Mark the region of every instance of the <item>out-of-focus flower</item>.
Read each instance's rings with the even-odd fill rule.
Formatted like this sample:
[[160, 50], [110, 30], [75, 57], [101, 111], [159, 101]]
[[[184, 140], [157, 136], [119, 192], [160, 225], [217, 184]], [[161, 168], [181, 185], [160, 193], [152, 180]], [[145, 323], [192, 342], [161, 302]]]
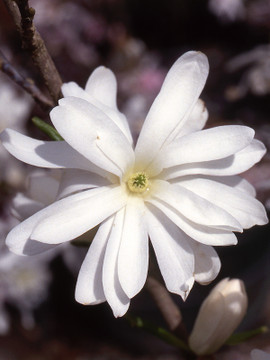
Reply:
[[247, 52], [241, 54], [230, 60], [227, 65], [227, 70], [230, 72], [235, 72], [247, 67], [247, 68], [244, 72], [238, 85], [232, 86], [226, 89], [226, 96], [228, 100], [234, 101], [239, 99], [245, 96], [249, 91], [255, 95], [260, 96], [268, 94], [270, 91], [270, 45], [263, 45], [255, 48]]
[[209, 5], [209, 10], [213, 13], [224, 22], [229, 21], [234, 21], [243, 19], [245, 16], [246, 10], [244, 4], [244, 0], [209, 0], [208, 7]]
[[[29, 95], [24, 94], [17, 90], [15, 85], [10, 81], [7, 81], [5, 75], [0, 73], [0, 131], [4, 130], [8, 126], [20, 131], [24, 129], [27, 117], [30, 113], [31, 109], [33, 103]], [[0, 180], [4, 181], [13, 186], [17, 186], [22, 183], [24, 174], [23, 167], [12, 159], [8, 158], [6, 152], [0, 150]], [[11, 102], [13, 106], [10, 106]]]
[[266, 152], [262, 143], [254, 139], [254, 130], [244, 126], [223, 126], [202, 131], [208, 114], [202, 101], [198, 99], [203, 88], [208, 74], [208, 61], [204, 54], [197, 52], [188, 52], [178, 59], [169, 72], [160, 91], [147, 116], [134, 151], [132, 137], [125, 117], [116, 107], [116, 79], [111, 71], [102, 67], [96, 69], [89, 79], [85, 91], [74, 83], [65, 84], [62, 89], [65, 97], [51, 113], [52, 122], [65, 141], [41, 141], [30, 138], [8, 129], [1, 134], [1, 140], [8, 151], [19, 159], [35, 166], [68, 169], [63, 176], [58, 190], [57, 201], [31, 216], [12, 230], [7, 237], [7, 243], [11, 250], [18, 254], [32, 254], [41, 252], [77, 237], [99, 224], [99, 229], [91, 245], [80, 270], [76, 290], [76, 300], [84, 304], [96, 304], [107, 300], [116, 316], [122, 316], [128, 309], [131, 298], [141, 290], [146, 280], [148, 269], [148, 235], [154, 248], [159, 266], [168, 290], [186, 298], [195, 280], [201, 283], [208, 283], [216, 277], [220, 267], [220, 261], [212, 245], [230, 245], [238, 243], [233, 231], [241, 231], [256, 224], [266, 224], [267, 218], [263, 206], [254, 197], [254, 187], [236, 175], [255, 165]]
[[20, 312], [22, 325], [28, 329], [33, 327], [35, 323], [33, 312], [47, 297], [48, 293], [48, 289], [51, 279], [51, 274], [49, 268], [49, 263], [52, 256], [38, 256], [33, 258], [19, 257], [11, 253], [1, 246], [0, 259], [0, 334], [5, 334], [9, 331], [10, 323], [9, 314], [4, 304], [11, 304], [17, 308]]
[[270, 353], [268, 353], [258, 349], [255, 349], [251, 351], [251, 359], [254, 360], [270, 360]]
[[218, 350], [226, 341], [238, 326], [246, 313], [248, 302], [244, 284], [241, 280], [235, 279], [230, 280], [227, 278], [219, 282], [212, 290], [202, 304], [197, 317], [191, 334], [189, 338], [189, 346], [197, 355], [211, 354]]

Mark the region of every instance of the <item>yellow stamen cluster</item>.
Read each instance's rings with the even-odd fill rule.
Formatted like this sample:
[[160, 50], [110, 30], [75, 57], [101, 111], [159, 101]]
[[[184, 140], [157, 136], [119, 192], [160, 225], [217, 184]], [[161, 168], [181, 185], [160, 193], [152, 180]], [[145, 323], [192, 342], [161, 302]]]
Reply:
[[130, 176], [128, 181], [127, 183], [128, 187], [131, 192], [140, 193], [142, 193], [148, 190], [149, 188], [149, 179], [146, 173], [142, 172], [136, 172]]

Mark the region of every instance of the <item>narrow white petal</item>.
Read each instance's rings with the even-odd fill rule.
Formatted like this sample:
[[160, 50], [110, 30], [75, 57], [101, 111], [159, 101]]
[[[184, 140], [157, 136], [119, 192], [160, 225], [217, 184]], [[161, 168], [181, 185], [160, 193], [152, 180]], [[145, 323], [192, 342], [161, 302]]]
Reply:
[[138, 197], [129, 197], [128, 202], [125, 208], [125, 214], [118, 259], [118, 274], [121, 286], [129, 298], [133, 297], [141, 290], [145, 283], [148, 270], [148, 238], [147, 229], [145, 221], [145, 208], [143, 200]]
[[234, 175], [236, 176], [228, 176], [220, 177], [222, 176], [214, 177], [209, 176], [205, 178], [207, 178], [211, 180], [217, 181], [229, 186], [237, 189], [240, 191], [242, 191], [247, 194], [254, 197], [256, 196], [256, 190], [252, 184], [251, 184], [245, 179], [240, 176]]
[[73, 82], [67, 82], [69, 83], [64, 83], [61, 88], [63, 96], [66, 97], [76, 97], [81, 98], [87, 100], [88, 96], [88, 95], [77, 83]]
[[[209, 65], [206, 56], [199, 52], [190, 51], [186, 53], [177, 60], [168, 73], [160, 92], [153, 104], [146, 118], [136, 146], [136, 160], [144, 168], [151, 162], [165, 143], [169, 143], [177, 136], [180, 131], [186, 116], [192, 111], [193, 107], [197, 101], [204, 86], [207, 78]], [[144, 158], [147, 153], [147, 160]]]
[[78, 276], [75, 293], [75, 298], [78, 302], [86, 305], [89, 304], [96, 304], [101, 302], [106, 301], [103, 289], [102, 278], [102, 271], [104, 259], [105, 251], [112, 226], [114, 217], [110, 217], [110, 218], [103, 222], [100, 226], [96, 234], [83, 262]]
[[208, 119], [208, 112], [204, 102], [200, 99], [196, 102], [196, 103], [192, 111], [183, 125], [177, 137], [178, 138], [190, 133], [201, 130], [203, 129]]
[[75, 168], [91, 170], [91, 163], [85, 158], [71, 147], [64, 141], [43, 141], [34, 139], [19, 133], [11, 129], [7, 129], [1, 133], [0, 140], [9, 153], [20, 160], [31, 165], [48, 168]]
[[119, 128], [105, 113], [85, 100], [73, 97], [69, 97], [59, 100], [60, 106], [54, 108], [50, 114], [53, 124], [59, 132], [71, 146], [97, 166], [118, 176], [120, 176], [129, 168], [133, 165], [134, 159], [134, 153], [130, 143]]
[[77, 169], [77, 170], [70, 169], [64, 171], [62, 176], [58, 193], [58, 198], [60, 199], [67, 196], [77, 192], [97, 187], [105, 186], [109, 185], [109, 181], [102, 177], [97, 174], [82, 170]]
[[56, 244], [71, 240], [81, 235], [100, 223], [105, 219], [115, 213], [125, 205], [126, 201], [126, 197], [120, 186], [110, 186], [98, 188], [90, 189], [63, 199], [55, 203], [55, 207], [49, 216], [47, 216], [40, 221], [34, 229], [31, 235], [31, 239], [50, 244]]
[[156, 180], [154, 185], [156, 188], [152, 195], [153, 198], [160, 200], [172, 208], [181, 213], [184, 217], [197, 224], [213, 227], [219, 229], [235, 231], [242, 231], [242, 228], [238, 221], [226, 211], [199, 195], [177, 184], [170, 184], [164, 181]]
[[[100, 195], [101, 200], [103, 197], [102, 193], [106, 193], [110, 192], [112, 195], [112, 199], [115, 203], [109, 203], [107, 206], [113, 208], [114, 205], [117, 210], [117, 206], [121, 200], [121, 196], [117, 197], [118, 189], [104, 188], [90, 190], [76, 194], [55, 202], [39, 211], [13, 228], [7, 236], [6, 241], [7, 245], [10, 249], [13, 252], [20, 255], [33, 255], [47, 250], [55, 246], [54, 241], [61, 242], [58, 238], [55, 240], [50, 237], [49, 230], [57, 232], [57, 223], [55, 228], [50, 229], [50, 223], [41, 236], [44, 240], [44, 243], [35, 240], [31, 238], [33, 231], [39, 223], [48, 218], [56, 219], [57, 215], [61, 214], [65, 214], [65, 211], [70, 212], [72, 218], [76, 217], [76, 211], [72, 211], [78, 204], [82, 204], [86, 198], [86, 204], [92, 199], [97, 197]], [[96, 215], [93, 215], [93, 208], [95, 214], [97, 210], [91, 201], [86, 211], [83, 210], [84, 218], [87, 214], [90, 220], [88, 229], [91, 229], [91, 219]], [[66, 219], [64, 216], [59, 223], [63, 226]], [[72, 240], [70, 236], [67, 236], [67, 239], [62, 241]], [[99, 215], [102, 211], [103, 207], [98, 210]], [[117, 199], [114, 198], [115, 195]]]
[[151, 242], [155, 252], [160, 270], [165, 282], [166, 286], [169, 291], [180, 295], [185, 301], [194, 283], [194, 257], [192, 249], [189, 245], [180, 229], [174, 224], [163, 214], [159, 210], [152, 206], [148, 206], [147, 216], [148, 230]]
[[242, 191], [219, 182], [210, 179], [193, 177], [189, 177], [188, 179], [179, 181], [179, 184], [193, 193], [205, 199], [209, 199], [210, 202], [223, 209], [229, 213], [240, 223], [243, 228], [249, 228], [255, 225], [265, 225], [268, 221], [264, 206], [257, 200], [254, 197], [247, 194]]
[[221, 126], [192, 133], [177, 139], [168, 146], [164, 147], [159, 156], [158, 162], [161, 162], [163, 168], [167, 168], [184, 164], [185, 164], [215, 160], [225, 158], [238, 152], [248, 146], [251, 142], [254, 136], [254, 130], [248, 127], [234, 125]]
[[112, 108], [117, 108], [116, 104], [117, 86], [117, 82], [115, 76], [111, 70], [103, 66], [100, 66], [93, 71], [87, 82], [85, 89], [87, 93], [95, 98], [105, 105]]
[[148, 201], [163, 212], [165, 215], [190, 237], [199, 242], [207, 245], [216, 246], [224, 246], [233, 245], [237, 244], [237, 239], [235, 235], [231, 231], [219, 230], [214, 228], [196, 224], [192, 222], [186, 218], [179, 212], [177, 210], [170, 207], [168, 205], [161, 201], [153, 199], [149, 199]]
[[[133, 141], [129, 126], [126, 117], [117, 109], [115, 99], [116, 95], [111, 94], [103, 98], [107, 94], [103, 91], [101, 100], [94, 95], [102, 95], [100, 94], [95, 94], [95, 91], [85, 91], [74, 82], [70, 82], [62, 85], [62, 90], [64, 97], [75, 97], [86, 100], [99, 109], [105, 113], [119, 128], [125, 135], [130, 143], [132, 144]], [[115, 104], [110, 101], [110, 96], [114, 96], [114, 100]]]
[[192, 248], [194, 253], [195, 259], [195, 280], [201, 284], [207, 284], [214, 280], [218, 274], [221, 267], [221, 263], [218, 255], [213, 247], [199, 243], [190, 239], [189, 244]]
[[167, 169], [162, 173], [162, 177], [167, 180], [176, 178], [182, 176], [197, 174], [205, 175], [218, 176], [230, 176], [239, 174], [249, 169], [255, 164], [260, 161], [265, 154], [266, 150], [262, 142], [254, 139], [251, 144], [242, 150], [233, 155], [223, 159], [182, 165]]
[[51, 245], [38, 242], [30, 239], [31, 234], [34, 228], [39, 221], [50, 212], [51, 208], [50, 206], [41, 210], [36, 213], [13, 228], [8, 234], [6, 239], [6, 243], [10, 250], [14, 253], [20, 255], [35, 255], [43, 252], [55, 247], [55, 245]]
[[115, 216], [111, 232], [108, 241], [105, 253], [102, 275], [103, 286], [105, 297], [112, 309], [115, 317], [119, 317], [124, 315], [127, 311], [130, 303], [130, 300], [123, 290], [120, 283], [118, 275], [118, 265], [117, 267], [118, 259], [119, 249], [121, 241], [121, 236], [123, 228], [124, 220], [125, 209], [121, 209]]

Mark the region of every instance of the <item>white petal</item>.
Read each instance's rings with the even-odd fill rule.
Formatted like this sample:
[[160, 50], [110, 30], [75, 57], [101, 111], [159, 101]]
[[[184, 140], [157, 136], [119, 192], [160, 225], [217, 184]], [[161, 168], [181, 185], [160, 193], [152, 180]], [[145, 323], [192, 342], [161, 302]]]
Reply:
[[106, 300], [103, 289], [102, 278], [102, 271], [104, 259], [105, 251], [112, 226], [114, 217], [110, 217], [110, 218], [103, 222], [100, 226], [97, 233], [92, 242], [84, 260], [81, 267], [77, 281], [75, 293], [75, 299], [80, 303], [85, 304], [97, 304]]
[[208, 119], [208, 112], [204, 102], [200, 99], [196, 102], [196, 103], [192, 111], [183, 125], [177, 137], [178, 138], [190, 133], [201, 130], [203, 129]]
[[0, 138], [4, 146], [13, 156], [22, 161], [31, 165], [48, 168], [75, 168], [91, 170], [91, 163], [85, 158], [71, 147], [64, 141], [45, 141], [37, 140], [21, 134], [11, 129], [7, 129], [1, 133]]
[[[55, 247], [54, 243], [61, 242], [57, 236], [55, 238], [50, 238], [50, 231], [55, 231], [57, 234], [57, 226], [63, 225], [65, 229], [65, 220], [72, 223], [72, 219], [76, 224], [76, 218], [78, 221], [81, 215], [83, 219], [88, 215], [88, 220], [85, 226], [89, 229], [95, 225], [91, 226], [93, 219], [97, 221], [97, 215], [106, 214], [108, 208], [117, 209], [117, 205], [124, 199], [121, 197], [122, 191], [119, 195], [118, 187], [113, 189], [104, 187], [102, 188], [90, 190], [73, 195], [54, 203], [41, 210], [19, 224], [10, 231], [7, 237], [6, 242], [11, 251], [20, 255], [34, 255], [52, 248]], [[62, 216], [59, 214], [65, 215], [65, 212], [71, 213], [71, 220], [67, 219], [64, 217], [60, 220], [58, 225], [56, 220], [56, 226], [51, 228], [49, 223], [48, 228], [45, 227], [45, 232], [40, 235], [44, 239], [44, 243], [35, 240], [31, 238], [33, 231], [40, 222], [42, 229], [43, 220], [45, 221], [52, 218], [52, 225], [55, 219]], [[102, 199], [106, 198], [106, 194], [110, 198], [109, 192], [112, 197], [109, 202], [107, 208], [103, 211], [104, 204], [102, 204]], [[76, 206], [82, 209], [84, 217], [80, 214], [76, 217]], [[95, 208], [94, 198], [96, 203], [101, 202], [102, 206], [98, 209]], [[87, 211], [84, 211], [83, 204], [85, 199], [88, 204]], [[64, 241], [71, 240], [70, 233], [66, 231], [68, 234]], [[62, 234], [58, 234], [60, 237], [65, 235], [64, 231]], [[71, 230], [76, 232], [76, 228]], [[72, 227], [69, 222], [67, 225]], [[98, 196], [100, 200], [96, 200]], [[94, 213], [90, 212], [94, 209]], [[82, 205], [82, 207], [77, 205]]]
[[164, 181], [156, 180], [154, 184], [155, 188], [152, 194], [152, 198], [160, 200], [172, 208], [181, 213], [184, 217], [197, 224], [213, 227], [219, 229], [235, 231], [242, 231], [241, 226], [235, 218], [218, 206], [217, 206], [206, 199], [177, 184], [170, 184]]
[[103, 66], [100, 66], [93, 71], [87, 82], [85, 89], [87, 93], [95, 98], [105, 105], [112, 108], [117, 108], [116, 104], [117, 86], [117, 82], [115, 76], [111, 70]]
[[124, 221], [124, 217], [125, 209], [121, 209], [115, 216], [111, 232], [108, 241], [105, 254], [104, 261], [102, 276], [103, 282], [103, 287], [106, 299], [111, 307], [113, 311], [115, 317], [119, 317], [124, 315], [127, 311], [130, 303], [130, 300], [124, 292], [122, 288], [119, 280], [117, 268], [118, 256], [121, 239], [121, 235], [123, 227]]
[[222, 176], [214, 177], [205, 177], [219, 182], [220, 182], [231, 187], [233, 187], [239, 190], [240, 191], [242, 191], [247, 194], [254, 197], [256, 196], [256, 190], [252, 184], [251, 184], [245, 179], [240, 176], [234, 175], [236, 176], [230, 176], [220, 177]]
[[13, 228], [8, 234], [6, 239], [6, 243], [10, 250], [16, 254], [21, 255], [35, 255], [43, 252], [55, 247], [55, 245], [41, 243], [30, 239], [31, 234], [33, 229], [40, 220], [49, 213], [51, 209], [52, 204], [51, 206], [47, 207], [36, 213]]
[[58, 196], [59, 199], [80, 191], [97, 187], [109, 185], [109, 181], [106, 179], [94, 173], [88, 171], [80, 170], [75, 170], [72, 169], [64, 171], [62, 176], [59, 189]]
[[17, 193], [13, 199], [12, 198], [11, 208], [11, 212], [14, 217], [21, 221], [27, 218], [43, 208], [44, 204], [41, 203], [26, 196], [22, 193]]
[[50, 244], [56, 244], [71, 240], [81, 235], [100, 223], [105, 219], [113, 214], [125, 205], [126, 201], [126, 197], [120, 186], [107, 186], [109, 187], [104, 187], [87, 190], [60, 200], [54, 204], [56, 208], [52, 208], [51, 213], [40, 221], [34, 229], [31, 235], [31, 239]]
[[[62, 90], [64, 97], [77, 97], [85, 100], [89, 102], [96, 107], [105, 113], [110, 119], [114, 121], [114, 122], [125, 135], [130, 143], [132, 144], [133, 141], [129, 126], [125, 116], [116, 108], [116, 102], [112, 107], [112, 104], [107, 104], [110, 103], [109, 99], [111, 95], [105, 99], [99, 99], [94, 96], [94, 90], [92, 95], [84, 90], [80, 87], [74, 82], [70, 82], [62, 85]], [[103, 96], [107, 93], [105, 92]], [[115, 96], [116, 98], [116, 93]]]
[[191, 191], [192, 193], [209, 200], [210, 202], [223, 209], [233, 216], [240, 223], [243, 228], [249, 228], [255, 225], [265, 225], [268, 221], [264, 206], [257, 200], [254, 197], [247, 194], [242, 191], [218, 182], [218, 178], [214, 181], [210, 179], [193, 177], [189, 177], [189, 178], [179, 182], [178, 184]]
[[147, 219], [149, 236], [155, 252], [160, 270], [165, 282], [166, 286], [169, 291], [180, 295], [185, 301], [194, 283], [194, 257], [193, 252], [179, 228], [174, 224], [163, 214], [153, 206], [149, 206], [149, 209], [147, 213]]
[[[204, 86], [208, 73], [208, 61], [205, 55], [199, 52], [190, 51], [186, 53], [176, 61], [167, 75], [160, 92], [153, 104], [148, 114], [139, 137], [136, 148], [136, 159], [143, 169], [150, 163], [165, 143], [169, 143], [177, 136], [180, 131], [186, 116], [192, 111], [193, 107], [197, 101]], [[147, 161], [144, 155], [147, 154]]]
[[129, 298], [133, 297], [141, 290], [145, 283], [148, 270], [148, 237], [145, 219], [145, 208], [143, 200], [138, 197], [129, 197], [125, 210], [125, 216], [118, 258], [118, 274], [121, 286]]
[[168, 146], [164, 147], [159, 156], [158, 161], [161, 162], [163, 168], [167, 168], [184, 164], [208, 161], [225, 158], [238, 152], [248, 146], [251, 142], [254, 136], [254, 130], [248, 127], [234, 125], [230, 126], [221, 126], [192, 133], [177, 139]]
[[237, 244], [237, 239], [233, 232], [223, 230], [219, 230], [214, 228], [196, 224], [187, 219], [179, 212], [177, 210], [170, 207], [168, 205], [161, 201], [153, 199], [149, 199], [148, 201], [163, 212], [167, 217], [189, 236], [193, 239], [199, 242], [207, 245], [216, 246], [224, 246], [233, 245]]
[[215, 279], [219, 272], [221, 267], [221, 263], [217, 253], [216, 252], [213, 247], [199, 243], [190, 239], [189, 244], [192, 248], [194, 253], [195, 259], [195, 281], [200, 283], [204, 285], [209, 283]]
[[193, 163], [184, 165], [176, 166], [172, 168], [164, 170], [162, 177], [167, 180], [176, 178], [181, 176], [197, 174], [216, 176], [227, 176], [236, 175], [241, 173], [249, 169], [255, 164], [261, 160], [264, 155], [266, 151], [265, 147], [261, 141], [254, 139], [251, 144], [242, 150], [233, 155], [223, 159], [203, 162], [199, 163]]
[[100, 110], [88, 102], [78, 98], [69, 97], [59, 100], [60, 106], [54, 108], [50, 114], [53, 124], [59, 132], [71, 146], [92, 162], [99, 167], [120, 176], [129, 168], [133, 165], [134, 159], [134, 152], [129, 142], [125, 136], [109, 117]]

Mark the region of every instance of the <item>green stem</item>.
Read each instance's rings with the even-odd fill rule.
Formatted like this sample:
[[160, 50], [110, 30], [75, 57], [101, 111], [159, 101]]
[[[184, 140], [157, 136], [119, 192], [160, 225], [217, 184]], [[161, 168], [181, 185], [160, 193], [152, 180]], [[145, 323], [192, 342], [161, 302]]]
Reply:
[[131, 326], [141, 328], [154, 335], [158, 337], [162, 340], [171, 345], [181, 349], [187, 352], [190, 352], [190, 350], [186, 343], [180, 339], [170, 332], [163, 328], [152, 323], [147, 320], [145, 320], [138, 316], [136, 316], [128, 312], [125, 316], [126, 320], [127, 319]]
[[52, 140], [56, 141], [60, 141], [64, 140], [54, 127], [53, 127], [38, 117], [33, 117], [32, 120], [33, 123], [43, 132], [49, 136]]
[[227, 345], [236, 345], [245, 341], [257, 335], [265, 333], [269, 331], [268, 327], [266, 326], [262, 326], [256, 329], [244, 332], [233, 334], [226, 342]]

